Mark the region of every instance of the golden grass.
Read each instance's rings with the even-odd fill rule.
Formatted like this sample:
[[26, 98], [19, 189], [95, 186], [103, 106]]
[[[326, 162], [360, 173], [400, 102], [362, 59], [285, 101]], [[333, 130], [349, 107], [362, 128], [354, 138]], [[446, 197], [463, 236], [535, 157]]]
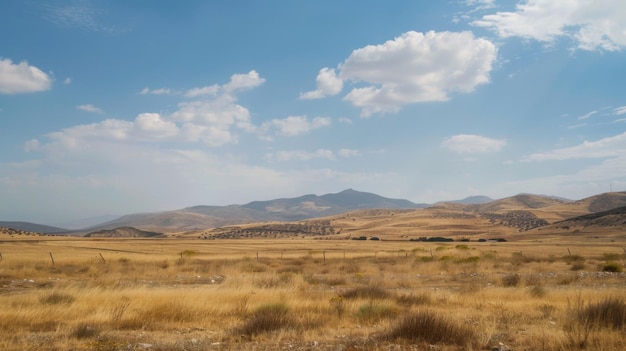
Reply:
[[[226, 240], [222, 241], [133, 239], [104, 240], [46, 237], [4, 238], [0, 247], [0, 350], [187, 350], [360, 349], [428, 350], [433, 343], [437, 350], [488, 349], [503, 343], [516, 350], [570, 350], [578, 348], [613, 351], [625, 349], [624, 327], [598, 322], [590, 327], [571, 318], [588, 307], [626, 299], [626, 273], [600, 271], [608, 262], [624, 264], [623, 243], [594, 243], [570, 240], [552, 244], [530, 242], [488, 243], [355, 242], [346, 240]], [[449, 327], [451, 335], [417, 335], [398, 331], [398, 326], [427, 320]], [[586, 268], [573, 270], [573, 265], [582, 263]]]

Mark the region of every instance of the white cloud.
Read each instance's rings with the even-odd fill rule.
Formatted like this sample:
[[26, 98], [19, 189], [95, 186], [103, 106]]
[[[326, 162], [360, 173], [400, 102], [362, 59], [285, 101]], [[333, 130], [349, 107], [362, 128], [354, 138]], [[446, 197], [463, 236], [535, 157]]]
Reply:
[[328, 126], [331, 124], [331, 119], [327, 117], [316, 117], [310, 122], [306, 116], [290, 116], [283, 119], [274, 119], [263, 124], [262, 129], [267, 130], [273, 128], [277, 129], [277, 134], [288, 136], [295, 136], [308, 133], [313, 130]]
[[446, 138], [442, 143], [443, 146], [459, 154], [471, 154], [491, 152], [496, 152], [501, 150], [506, 144], [506, 140], [501, 140], [489, 138], [477, 135], [467, 134], [459, 134]]
[[38, 68], [30, 65], [25, 60], [16, 65], [9, 59], [4, 59], [0, 58], [0, 94], [8, 94], [29, 93], [43, 91], [50, 89], [52, 82], [52, 78]]
[[360, 156], [360, 152], [358, 150], [343, 148], [338, 151], [338, 155], [345, 158]]
[[82, 104], [84, 105], [80, 105], [76, 106], [77, 109], [82, 110], [88, 112], [96, 113], [101, 114], [105, 112], [101, 109], [91, 104]]
[[592, 111], [591, 111], [583, 115], [578, 117], [578, 120], [583, 120], [587, 119], [592, 116], [598, 113], [598, 111], [594, 111], [596, 110]]
[[338, 119], [339, 122], [347, 125], [352, 125], [353, 123], [354, 122], [350, 119], [345, 117], [342, 117]]
[[151, 140], [167, 138], [173, 137], [179, 135], [179, 129], [174, 122], [164, 120], [158, 113], [143, 113], [138, 115], [134, 122], [133, 129], [137, 136]]
[[411, 31], [380, 45], [370, 45], [353, 51], [340, 67], [339, 78], [357, 83], [361, 81], [369, 86], [353, 88], [343, 99], [362, 109], [361, 116], [366, 117], [376, 113], [396, 112], [405, 104], [434, 101], [444, 101], [450, 99], [450, 92], [469, 93], [479, 85], [489, 83], [489, 74], [497, 55], [497, 50], [494, 44], [483, 38], [475, 38], [471, 32], [434, 32], [420, 33]]
[[320, 70], [316, 79], [317, 85], [317, 89], [315, 90], [300, 94], [300, 99], [317, 99], [322, 98], [328, 96], [336, 95], [340, 93], [343, 87], [343, 80], [337, 77], [335, 69], [327, 68], [325, 67]]
[[147, 94], [154, 95], [170, 95], [175, 93], [175, 92], [168, 88], [150, 89], [146, 87], [138, 94], [145, 95], [149, 95]]
[[265, 159], [271, 162], [298, 161], [307, 161], [313, 159], [322, 159], [335, 160], [335, 156], [333, 151], [325, 149], [319, 149], [313, 152], [309, 152], [300, 150], [284, 151], [279, 151], [275, 153], [269, 153], [265, 155]]
[[72, 81], [70, 77], [67, 77], [66, 79], [65, 77], [64, 84], [67, 85], [71, 84]]
[[357, 150], [343, 148], [336, 152], [326, 149], [318, 149], [313, 152], [309, 152], [301, 150], [281, 151], [273, 153], [268, 153], [265, 155], [265, 159], [271, 162], [296, 161], [307, 161], [313, 159], [321, 159], [336, 160], [337, 156], [344, 158], [355, 157], [360, 155], [359, 151]]
[[591, 142], [585, 141], [579, 145], [571, 147], [557, 149], [543, 153], [537, 153], [527, 156], [522, 160], [529, 161], [562, 160], [588, 158], [603, 158], [618, 157], [626, 155], [626, 131], [625, 133]]
[[613, 112], [616, 115], [621, 115], [626, 114], [626, 106], [622, 106], [614, 109]]
[[209, 96], [214, 96], [218, 93], [220, 89], [219, 85], [215, 84], [215, 85], [193, 88], [187, 91], [184, 95], [185, 97], [190, 98], [194, 98], [200, 96], [208, 95]]
[[255, 70], [251, 70], [246, 74], [235, 74], [231, 76], [230, 82], [223, 86], [224, 91], [229, 93], [234, 92], [238, 90], [246, 90], [254, 88], [259, 86], [263, 84], [266, 80], [259, 75]]
[[231, 77], [229, 82], [221, 86], [216, 84], [208, 86], [193, 88], [185, 92], [184, 96], [188, 98], [195, 98], [201, 96], [215, 96], [221, 93], [228, 95], [239, 91], [251, 89], [262, 85], [266, 80], [259, 75], [254, 69], [245, 74], [233, 74]]
[[567, 37], [574, 40], [578, 49], [587, 50], [594, 50], [601, 49], [609, 51], [618, 51], [626, 47], [626, 4], [621, 0], [526, 0], [516, 5], [515, 12], [499, 12], [484, 16], [479, 20], [472, 22], [473, 25], [490, 28], [497, 32], [500, 37], [506, 38], [515, 36], [550, 43], [561, 37]]

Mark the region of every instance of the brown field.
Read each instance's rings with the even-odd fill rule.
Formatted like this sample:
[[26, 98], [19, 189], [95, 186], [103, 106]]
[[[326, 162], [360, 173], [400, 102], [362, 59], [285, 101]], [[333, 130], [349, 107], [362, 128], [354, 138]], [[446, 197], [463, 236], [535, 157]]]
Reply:
[[[194, 239], [94, 239], [0, 234], [0, 350], [429, 350], [496, 350], [568, 350], [577, 349], [619, 351], [626, 349], [626, 276], [624, 272], [626, 240], [619, 230], [578, 236], [546, 233], [497, 233], [515, 239], [505, 243], [454, 242], [444, 243], [407, 242], [402, 231], [428, 224], [426, 219], [388, 222], [343, 219], [346, 226], [380, 228], [385, 225], [397, 230], [380, 241], [326, 240], [295, 236], [289, 239], [198, 240]], [[453, 228], [453, 232], [489, 230], [469, 226]]]

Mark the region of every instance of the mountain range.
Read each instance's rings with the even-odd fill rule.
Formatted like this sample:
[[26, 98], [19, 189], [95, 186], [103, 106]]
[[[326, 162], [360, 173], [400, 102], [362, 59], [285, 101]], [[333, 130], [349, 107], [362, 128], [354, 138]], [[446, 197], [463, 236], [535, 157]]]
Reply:
[[577, 201], [541, 195], [521, 194], [502, 199], [494, 200], [484, 196], [475, 196], [464, 199], [430, 205], [401, 199], [392, 199], [369, 193], [348, 189], [338, 193], [319, 195], [309, 194], [294, 198], [283, 198], [265, 201], [254, 201], [244, 205], [214, 206], [196, 206], [170, 211], [126, 215], [100, 224], [75, 231], [23, 222], [0, 222], [0, 227], [5, 227], [33, 232], [48, 233], [63, 233], [73, 235], [80, 235], [123, 227], [132, 227], [154, 232], [174, 232], [197, 231], [226, 226], [273, 222], [292, 222], [325, 217], [362, 210], [376, 209], [401, 210], [431, 209], [435, 213], [447, 211], [461, 217], [469, 214], [505, 225], [517, 227], [524, 230], [596, 212], [605, 211], [626, 205], [626, 192], [609, 193], [601, 194]]

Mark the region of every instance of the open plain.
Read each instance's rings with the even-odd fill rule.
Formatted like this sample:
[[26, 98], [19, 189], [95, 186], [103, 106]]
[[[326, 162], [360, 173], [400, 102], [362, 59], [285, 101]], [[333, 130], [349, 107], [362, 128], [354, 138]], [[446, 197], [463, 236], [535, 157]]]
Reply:
[[204, 240], [179, 238], [117, 239], [61, 237], [5, 232], [0, 235], [0, 350], [426, 350], [565, 350], [580, 349], [617, 351], [626, 348], [626, 275], [622, 271], [626, 257], [626, 239], [620, 227], [591, 236], [540, 233], [519, 235], [509, 233], [507, 242], [413, 242], [399, 235], [380, 236], [380, 240], [346, 240], [345, 234], [317, 237], [295, 235], [289, 238]]

